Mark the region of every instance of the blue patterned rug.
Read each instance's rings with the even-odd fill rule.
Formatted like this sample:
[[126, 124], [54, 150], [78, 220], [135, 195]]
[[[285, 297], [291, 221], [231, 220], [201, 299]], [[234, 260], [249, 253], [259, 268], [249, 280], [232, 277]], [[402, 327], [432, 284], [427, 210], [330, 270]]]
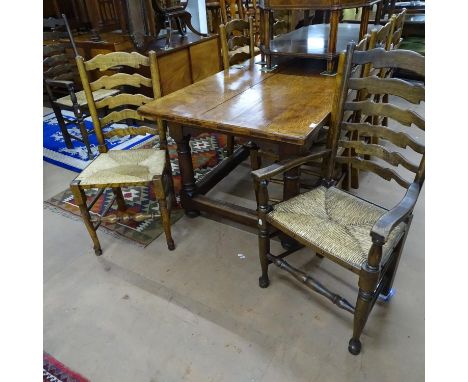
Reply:
[[[65, 145], [64, 140], [54, 113], [50, 113], [43, 117], [43, 157], [45, 161], [64, 168], [77, 172], [81, 172], [89, 163], [86, 148], [84, 144], [76, 140], [72, 140], [74, 148], [69, 150]], [[109, 149], [124, 150], [132, 148], [136, 148], [154, 139], [153, 135], [148, 134], [145, 136], [127, 137], [116, 137], [106, 140]], [[89, 137], [91, 149], [94, 156], [98, 154], [96, 134], [91, 134]], [[78, 126], [69, 125], [68, 129], [70, 133], [76, 136], [81, 136]], [[62, 111], [65, 120], [72, 120], [73, 113], [68, 111]], [[85, 125], [88, 130], [92, 130], [92, 124], [91, 117], [85, 118]], [[106, 131], [123, 125], [117, 124], [113, 124], [102, 130]]]

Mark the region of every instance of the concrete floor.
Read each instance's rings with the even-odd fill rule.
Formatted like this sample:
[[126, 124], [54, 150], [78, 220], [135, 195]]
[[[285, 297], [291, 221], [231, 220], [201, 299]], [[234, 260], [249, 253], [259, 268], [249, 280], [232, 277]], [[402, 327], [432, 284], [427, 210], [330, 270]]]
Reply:
[[[304, 288], [282, 271], [271, 266], [269, 289], [259, 289], [258, 284], [260, 269], [257, 254], [257, 238], [254, 231], [202, 217], [191, 219], [183, 217], [172, 227], [177, 249], [171, 253], [167, 250], [163, 235], [144, 249], [128, 242], [99, 233], [104, 255], [95, 257], [87, 231], [82, 223], [44, 209], [44, 350], [94, 382], [119, 381], [169, 382], [174, 381], [292, 381], [422, 381], [424, 377], [424, 188], [416, 207], [413, 223], [395, 282], [397, 293], [389, 305], [376, 305], [362, 336], [363, 349], [359, 357], [348, 354], [347, 344], [352, 332], [352, 316]], [[304, 249], [287, 259], [294, 265], [306, 268], [322, 282], [354, 303], [357, 293], [357, 278], [350, 272]], [[254, 205], [248, 166], [246, 162], [237, 169], [212, 192], [218, 197]], [[391, 206], [402, 196], [399, 186], [383, 181], [371, 184], [372, 176], [364, 175], [358, 194]], [[65, 189], [76, 174], [44, 162], [44, 200]], [[280, 244], [273, 242], [273, 253], [279, 253]]]

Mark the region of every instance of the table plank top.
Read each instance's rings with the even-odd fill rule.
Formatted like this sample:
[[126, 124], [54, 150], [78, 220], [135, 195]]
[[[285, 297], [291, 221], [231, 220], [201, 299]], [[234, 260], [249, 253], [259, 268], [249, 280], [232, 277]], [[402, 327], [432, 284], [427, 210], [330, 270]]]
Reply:
[[[348, 43], [351, 41], [358, 42], [360, 26], [359, 24], [345, 23], [339, 23], [338, 28], [336, 46], [336, 53], [328, 53], [329, 40], [330, 24], [316, 24], [302, 27], [285, 34], [281, 35], [270, 42], [270, 52], [274, 55], [288, 55], [307, 56], [320, 58], [330, 56], [338, 56], [340, 52], [345, 51]], [[382, 27], [371, 24], [368, 27], [368, 34], [374, 29], [378, 31]]]
[[261, 66], [248, 59], [243, 65], [231, 67], [228, 72], [223, 71], [152, 102], [140, 107], [138, 111], [144, 116], [151, 119], [159, 118], [169, 121], [208, 130], [271, 141], [278, 141], [301, 145], [307, 144], [316, 131], [327, 122], [331, 110], [335, 84], [335, 78], [319, 74], [323, 69], [322, 64], [305, 60], [293, 60], [283, 64], [280, 69], [267, 73], [260, 71]]

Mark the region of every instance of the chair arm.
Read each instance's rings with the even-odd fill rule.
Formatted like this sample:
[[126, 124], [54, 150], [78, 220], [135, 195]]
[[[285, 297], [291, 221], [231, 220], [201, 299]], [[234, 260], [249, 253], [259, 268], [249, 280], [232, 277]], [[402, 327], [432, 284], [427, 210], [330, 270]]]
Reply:
[[294, 159], [290, 160], [285, 160], [271, 165], [261, 169], [256, 170], [251, 173], [255, 181], [259, 181], [269, 179], [274, 176], [280, 174], [297, 167], [307, 163], [311, 161], [325, 156], [329, 154], [332, 150], [327, 149], [322, 151]]
[[388, 237], [393, 229], [411, 214], [417, 201], [420, 190], [420, 184], [416, 182], [411, 184], [402, 200], [393, 208], [380, 217], [374, 225], [372, 229], [371, 234], [373, 241], [383, 245], [387, 241]]

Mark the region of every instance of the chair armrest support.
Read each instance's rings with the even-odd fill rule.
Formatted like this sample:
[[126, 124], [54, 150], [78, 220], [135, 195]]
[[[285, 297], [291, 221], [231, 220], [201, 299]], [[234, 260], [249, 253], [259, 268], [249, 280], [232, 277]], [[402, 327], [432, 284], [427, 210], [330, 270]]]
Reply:
[[416, 182], [411, 184], [402, 200], [393, 208], [380, 217], [374, 225], [372, 229], [371, 234], [374, 243], [383, 245], [387, 240], [392, 230], [409, 216], [410, 216], [417, 201], [420, 190], [420, 184]]
[[273, 164], [264, 168], [253, 171], [251, 173], [255, 181], [259, 182], [263, 180], [267, 180], [277, 175], [307, 163], [311, 161], [325, 156], [329, 154], [332, 150], [327, 149], [316, 153], [311, 154], [291, 160], [287, 160], [276, 163]]

